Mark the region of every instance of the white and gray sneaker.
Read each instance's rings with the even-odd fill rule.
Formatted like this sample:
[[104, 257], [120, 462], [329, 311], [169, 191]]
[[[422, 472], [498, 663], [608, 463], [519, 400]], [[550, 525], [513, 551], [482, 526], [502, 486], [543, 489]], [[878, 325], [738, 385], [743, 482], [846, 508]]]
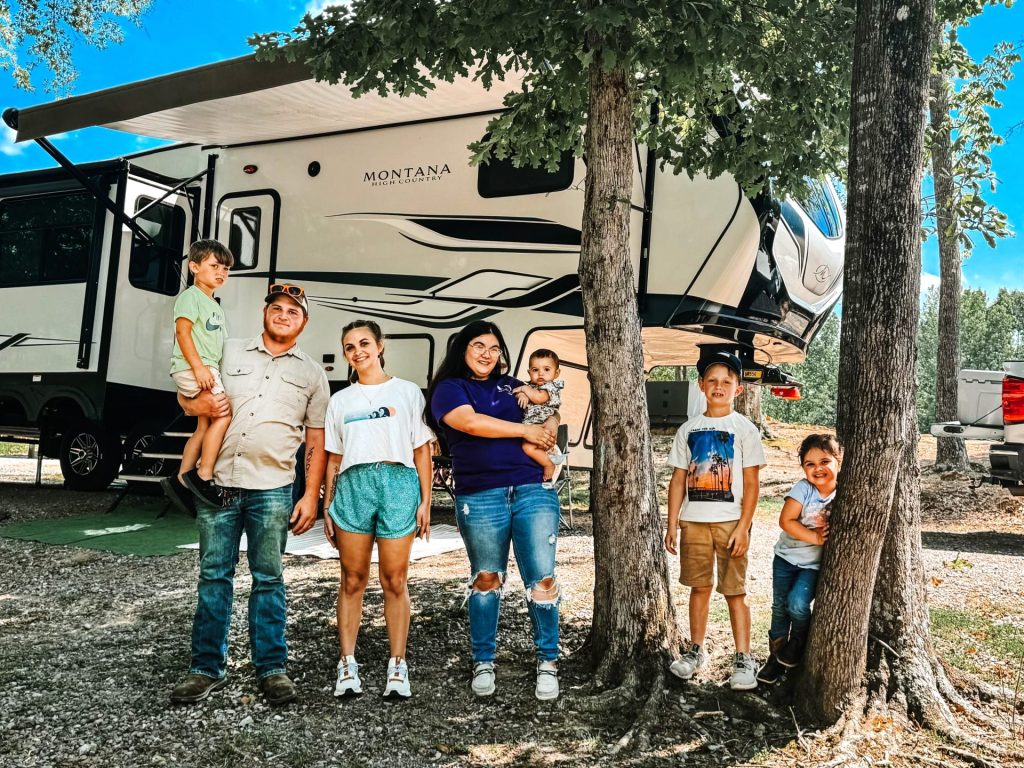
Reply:
[[495, 671], [493, 662], [486, 661], [474, 664], [473, 675], [471, 687], [474, 694], [480, 697], [484, 697], [492, 695], [495, 691]]
[[690, 680], [698, 670], [706, 663], [707, 657], [706, 653], [701, 645], [695, 644], [691, 644], [688, 650], [685, 651], [681, 657], [670, 664], [669, 670], [675, 677], [685, 680]]
[[757, 665], [751, 654], [737, 652], [734, 657], [734, 671], [730, 678], [730, 688], [733, 690], [751, 690], [757, 688]]
[[384, 699], [396, 700], [407, 699], [411, 697], [411, 690], [409, 681], [407, 664], [404, 658], [390, 657], [387, 673], [387, 682], [383, 695]]
[[337, 679], [334, 694], [335, 697], [344, 697], [357, 696], [363, 693], [358, 671], [359, 666], [353, 655], [342, 658], [338, 663], [337, 668]]
[[554, 661], [542, 661], [538, 663], [537, 669], [535, 695], [538, 700], [553, 700], [558, 698], [559, 694], [559, 685], [557, 673], [557, 663]]

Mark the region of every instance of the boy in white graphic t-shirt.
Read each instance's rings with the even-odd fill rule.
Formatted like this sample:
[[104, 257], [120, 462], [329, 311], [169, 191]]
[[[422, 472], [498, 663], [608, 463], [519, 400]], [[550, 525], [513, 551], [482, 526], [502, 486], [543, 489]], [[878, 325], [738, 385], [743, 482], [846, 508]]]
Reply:
[[690, 588], [689, 613], [690, 645], [681, 658], [673, 662], [669, 671], [683, 679], [690, 679], [706, 660], [704, 646], [714, 572], [717, 564], [717, 590], [726, 597], [736, 648], [730, 686], [737, 691], [756, 688], [756, 665], [750, 654], [750, 612], [746, 601], [745, 582], [750, 530], [759, 495], [759, 468], [766, 463], [758, 429], [750, 420], [733, 411], [733, 400], [741, 390], [742, 364], [735, 355], [721, 351], [702, 357], [697, 366], [700, 377], [698, 385], [707, 399], [707, 411], [682, 425], [675, 436], [667, 464], [675, 467], [668, 490], [668, 524], [665, 540], [666, 550], [675, 555], [680, 541], [680, 582]]

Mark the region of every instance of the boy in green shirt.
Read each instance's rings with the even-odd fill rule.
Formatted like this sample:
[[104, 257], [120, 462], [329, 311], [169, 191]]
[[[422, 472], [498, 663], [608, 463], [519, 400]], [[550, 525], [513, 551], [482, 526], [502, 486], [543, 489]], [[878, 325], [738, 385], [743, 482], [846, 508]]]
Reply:
[[[190, 246], [187, 265], [195, 282], [179, 296], [174, 306], [175, 338], [170, 373], [180, 395], [190, 399], [207, 389], [215, 394], [223, 392], [219, 369], [226, 334], [224, 313], [212, 294], [226, 283], [234, 260], [230, 251], [217, 240], [198, 240]], [[231, 416], [211, 419], [200, 415], [195, 432], [186, 443], [177, 480], [207, 502], [216, 506], [220, 505], [219, 492], [212, 480], [214, 468]], [[171, 498], [180, 500], [181, 496], [168, 478], [162, 485]]]

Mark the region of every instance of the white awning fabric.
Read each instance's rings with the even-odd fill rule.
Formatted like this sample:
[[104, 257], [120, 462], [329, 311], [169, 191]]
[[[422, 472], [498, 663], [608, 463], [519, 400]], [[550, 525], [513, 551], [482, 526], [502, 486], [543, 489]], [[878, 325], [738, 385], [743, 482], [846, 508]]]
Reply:
[[349, 87], [314, 81], [304, 63], [257, 62], [253, 56], [247, 56], [17, 111], [18, 142], [93, 126], [102, 126], [135, 134], [183, 142], [220, 145], [266, 141], [500, 110], [506, 93], [519, 87], [519, 78], [494, 83], [490, 92], [472, 78], [461, 78], [451, 83], [437, 81], [427, 97], [381, 97], [374, 93], [353, 99]]

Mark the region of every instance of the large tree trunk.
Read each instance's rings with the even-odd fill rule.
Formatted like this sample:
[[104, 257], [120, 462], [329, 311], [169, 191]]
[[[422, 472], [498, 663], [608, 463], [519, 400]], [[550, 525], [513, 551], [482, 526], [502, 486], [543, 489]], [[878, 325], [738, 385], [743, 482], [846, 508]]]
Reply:
[[923, 566], [921, 557], [920, 478], [917, 455], [917, 419], [911, 414], [905, 426], [906, 441], [901, 460], [889, 526], [883, 546], [872, 606], [867, 669], [873, 695], [894, 705], [921, 724], [943, 729], [956, 727], [952, 714], [939, 689], [939, 680], [945, 681], [945, 674], [938, 662], [930, 639]]
[[870, 607], [882, 545], [889, 521], [905, 438], [905, 426], [915, 407], [915, 353], [920, 279], [919, 232], [924, 123], [934, 0], [863, 0], [858, 6], [852, 91], [848, 222], [841, 341], [837, 429], [847, 451], [832, 518], [832, 530], [824, 553], [800, 701], [807, 714], [817, 721], [835, 722], [858, 698], [863, 688]]
[[[935, 211], [940, 263], [940, 289], [938, 319], [938, 340], [936, 374], [936, 420], [941, 422], [957, 420], [957, 382], [960, 363], [960, 330], [961, 262], [957, 234], [959, 228], [953, 204], [954, 194], [953, 161], [948, 83], [945, 73], [933, 72], [930, 78], [930, 120], [932, 131], [931, 162], [935, 196]], [[936, 468], [950, 470], [966, 470], [969, 464], [964, 442], [956, 438], [938, 438]], [[936, 35], [936, 44], [941, 40], [941, 24]]]
[[659, 673], [669, 651], [678, 645], [679, 638], [670, 592], [666, 555], [663, 547], [647, 411], [640, 327], [629, 247], [629, 218], [633, 171], [632, 154], [633, 125], [631, 79], [624, 70], [603, 71], [597, 63], [591, 67], [586, 141], [587, 171], [579, 274], [582, 291], [587, 354], [596, 427], [595, 476], [601, 480], [591, 489], [597, 506], [594, 515], [594, 610], [590, 646], [597, 685], [635, 688]]

